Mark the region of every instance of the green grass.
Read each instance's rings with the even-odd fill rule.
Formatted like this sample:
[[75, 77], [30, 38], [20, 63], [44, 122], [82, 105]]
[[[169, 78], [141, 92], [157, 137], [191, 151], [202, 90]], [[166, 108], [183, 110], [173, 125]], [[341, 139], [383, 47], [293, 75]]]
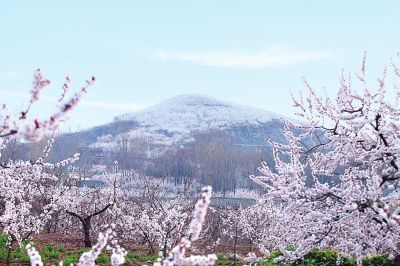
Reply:
[[142, 265], [144, 263], [151, 263], [155, 262], [158, 258], [158, 256], [154, 255], [144, 255], [136, 253], [130, 252], [129, 251], [125, 258], [127, 263], [133, 264], [137, 265], [136, 264]]
[[97, 257], [96, 262], [96, 264], [103, 265], [110, 265], [111, 261], [110, 263], [110, 256], [107, 254], [102, 253]]
[[157, 260], [158, 256], [156, 255], [146, 255], [142, 257], [143, 259], [143, 261], [148, 262], [153, 262]]
[[128, 252], [128, 253], [125, 258], [126, 258], [127, 261], [133, 262], [137, 262], [141, 260], [142, 256], [142, 255], [131, 252]]
[[292, 264], [288, 263], [275, 263], [274, 264], [273, 259], [270, 258], [265, 261], [258, 263], [256, 264], [259, 266], [289, 266]]
[[71, 253], [73, 254], [67, 254], [63, 259], [63, 265], [68, 266], [74, 263], [77, 263], [79, 259], [80, 255], [81, 254], [75, 253]]
[[[88, 248], [80, 248], [79, 250], [69, 251], [65, 252], [63, 256], [62, 256], [60, 260], [62, 260], [64, 265], [68, 266], [74, 263], [76, 263], [78, 262], [81, 255], [83, 253], [89, 250]], [[64, 251], [65, 250], [63, 245], [62, 247], [58, 246], [58, 251], [62, 252], [60, 250], [60, 249]]]
[[65, 249], [63, 244], [59, 244], [58, 246], [58, 250], [61, 254], [62, 253], [66, 250]]
[[[138, 264], [142, 265], [144, 263], [152, 263], [157, 260], [158, 256], [154, 255], [143, 255], [131, 252], [128, 252], [127, 256], [124, 258], [126, 258], [126, 262], [132, 264]], [[80, 251], [76, 252], [68, 252], [64, 259], [64, 265], [70, 265], [70, 263], [76, 263], [79, 259], [80, 255], [84, 252], [88, 250], [84, 249], [81, 249]], [[110, 254], [106, 253], [101, 253], [96, 260], [96, 264], [101, 265], [110, 265]]]
[[0, 248], [3, 248], [7, 246], [8, 239], [7, 238], [5, 235], [0, 234]]
[[29, 263], [30, 261], [30, 259], [25, 249], [20, 247], [17, 247], [12, 250], [11, 260], [14, 262], [18, 262]]
[[225, 254], [219, 253], [218, 255], [217, 253], [217, 258], [216, 265], [229, 265], [229, 259], [227, 255]]
[[[234, 264], [234, 260], [230, 258], [229, 257], [227, 254], [222, 253], [218, 253], [217, 256], [216, 266], [217, 265], [232, 265]], [[241, 265], [240, 261], [237, 258], [236, 263], [237, 265]]]
[[[302, 259], [304, 260], [299, 261], [296, 265], [301, 266], [336, 266], [337, 259], [339, 255], [338, 251], [330, 250], [322, 250], [314, 249]], [[383, 255], [377, 255], [373, 256], [368, 256], [363, 259], [363, 266], [393, 266], [400, 265], [398, 261], [390, 261], [387, 256]], [[290, 266], [290, 263], [273, 263], [274, 258], [278, 257], [283, 254], [279, 252], [273, 252], [269, 258], [265, 261], [257, 264], [260, 266]], [[351, 258], [341, 257], [341, 265], [346, 266], [356, 266], [356, 260]]]
[[47, 245], [43, 247], [40, 252], [39, 252], [41, 256], [43, 261], [45, 261], [58, 262], [61, 256], [61, 252], [59, 250], [57, 245]]
[[7, 257], [7, 248], [3, 247], [0, 247], [0, 261], [5, 261]]
[[363, 265], [366, 266], [373, 266], [377, 265], [384, 266], [390, 266], [399, 265], [400, 262], [398, 261], [389, 261], [387, 257], [388, 256], [385, 256], [380, 254], [378, 255], [372, 256], [368, 256], [363, 259]]

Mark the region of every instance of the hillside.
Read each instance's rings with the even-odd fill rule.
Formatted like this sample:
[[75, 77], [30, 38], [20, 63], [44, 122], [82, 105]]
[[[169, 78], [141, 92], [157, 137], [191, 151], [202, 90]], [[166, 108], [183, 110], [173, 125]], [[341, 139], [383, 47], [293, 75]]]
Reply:
[[[192, 149], [196, 143], [213, 141], [223, 142], [244, 151], [260, 148], [266, 153], [271, 154], [266, 140], [284, 141], [282, 116], [278, 114], [259, 109], [218, 100], [213, 98], [199, 95], [185, 95], [175, 97], [140, 111], [121, 115], [115, 118], [112, 122], [79, 132], [64, 134], [57, 138], [55, 150], [60, 150], [63, 155], [71, 155], [78, 151], [81, 155], [90, 158], [90, 163], [100, 163], [110, 165], [116, 160], [123, 160], [127, 157], [135, 157], [154, 158], [159, 156], [169, 149], [176, 147]], [[132, 156], [132, 150], [136, 155]], [[125, 147], [120, 147], [124, 143]]]
[[[138, 112], [126, 114], [116, 117], [111, 124], [89, 130], [89, 131], [102, 133], [96, 141], [92, 143], [91, 147], [105, 147], [109, 146], [109, 142], [117, 135], [121, 133], [129, 133], [131, 136], [144, 138], [153, 144], [168, 145], [185, 143], [194, 141], [194, 136], [212, 131], [240, 131], [239, 129], [244, 127], [253, 129], [260, 128], [266, 129], [265, 126], [277, 121], [281, 116], [277, 114], [263, 110], [222, 101], [209, 97], [198, 95], [184, 95], [175, 97]], [[245, 138], [250, 138], [253, 136], [243, 136], [246, 132], [235, 132]], [[114, 130], [110, 129], [114, 126]]]

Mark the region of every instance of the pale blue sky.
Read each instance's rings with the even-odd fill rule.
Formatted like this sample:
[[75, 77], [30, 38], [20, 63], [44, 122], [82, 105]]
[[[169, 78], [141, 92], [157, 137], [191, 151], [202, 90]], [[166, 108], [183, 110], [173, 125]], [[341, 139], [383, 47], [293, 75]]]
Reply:
[[324, 85], [330, 94], [336, 91], [338, 75], [342, 67], [349, 70], [358, 70], [364, 50], [368, 52], [370, 74], [376, 75], [399, 49], [400, 39], [400, 1], [295, 1], [204, 1], [99, 1], [27, 1], [0, 1], [0, 102], [7, 101], [13, 110], [17, 110], [25, 101], [24, 96], [29, 91], [34, 68], [40, 67], [53, 82], [53, 86], [44, 93], [44, 107], [35, 110], [51, 112], [54, 107], [52, 100], [58, 96], [65, 74], [71, 73], [76, 90], [84, 78], [96, 75], [98, 82], [71, 116], [70, 126], [74, 129], [85, 128], [111, 121], [114, 116], [153, 104], [176, 95], [192, 93], [202, 94], [287, 115], [292, 113], [290, 93], [303, 89], [302, 75], [317, 87]]

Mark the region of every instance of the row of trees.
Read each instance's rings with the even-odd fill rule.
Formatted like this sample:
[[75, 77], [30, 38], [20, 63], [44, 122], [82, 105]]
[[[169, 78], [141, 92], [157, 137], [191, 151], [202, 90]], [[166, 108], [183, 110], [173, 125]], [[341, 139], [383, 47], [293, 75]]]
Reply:
[[121, 169], [133, 169], [137, 172], [146, 175], [158, 177], [162, 177], [168, 175], [176, 185], [188, 182], [196, 182], [211, 185], [215, 190], [224, 193], [231, 191], [235, 192], [237, 188], [250, 187], [251, 183], [248, 177], [250, 173], [257, 171], [257, 164], [261, 161], [272, 161], [271, 155], [266, 149], [258, 148], [247, 149], [233, 145], [232, 136], [219, 132], [207, 132], [207, 134], [197, 136], [194, 142], [185, 146], [172, 146], [165, 148], [156, 155], [152, 156], [146, 156], [147, 151], [157, 149], [149, 147], [147, 140], [132, 136], [128, 133], [119, 135], [117, 139], [117, 144], [113, 149], [114, 152]]
[[[120, 170], [128, 174], [132, 170], [142, 175], [161, 177], [168, 175], [174, 184], [181, 184], [187, 182], [196, 182], [206, 185], [212, 185], [215, 191], [226, 193], [231, 191], [235, 192], [239, 188], [252, 188], [252, 183], [249, 178], [250, 174], [256, 172], [260, 161], [268, 161], [272, 164], [273, 160], [271, 150], [264, 146], [237, 146], [231, 135], [218, 131], [197, 134], [194, 142], [183, 145], [159, 146], [152, 145], [146, 137], [139, 134], [122, 133], [114, 137], [110, 135], [105, 135], [99, 138], [100, 143], [111, 143], [101, 150], [87, 144], [84, 139], [80, 139], [79, 134], [74, 137], [68, 138], [64, 135], [56, 137], [56, 142], [49, 156], [49, 161], [55, 162], [63, 158], [64, 154], [72, 154], [79, 150], [80, 159], [76, 166], [80, 171], [81, 176], [90, 177], [90, 170], [93, 164], [107, 165], [112, 172], [114, 161], [118, 161]], [[9, 145], [5, 154], [6, 158], [24, 158], [28, 160], [39, 156], [49, 137], [45, 137], [39, 142], [28, 146], [16, 143]], [[117, 128], [112, 130], [117, 132]]]

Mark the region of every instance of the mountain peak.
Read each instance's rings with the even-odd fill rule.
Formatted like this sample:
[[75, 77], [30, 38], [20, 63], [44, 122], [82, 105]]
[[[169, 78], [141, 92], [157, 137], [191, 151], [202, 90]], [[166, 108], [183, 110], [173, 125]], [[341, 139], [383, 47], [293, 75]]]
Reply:
[[186, 105], [194, 105], [201, 106], [199, 105], [208, 106], [228, 106], [230, 105], [226, 103], [215, 98], [199, 94], [186, 94], [182, 95], [179, 95], [165, 101], [163, 102], [171, 104], [172, 103]]
[[161, 138], [169, 137], [172, 142], [178, 142], [188, 137], [195, 132], [204, 132], [208, 130], [221, 130], [242, 125], [257, 125], [269, 122], [273, 119], [277, 119], [283, 116], [263, 110], [227, 102], [203, 95], [193, 94], [180, 95], [164, 101], [160, 103], [137, 112], [126, 114], [115, 118], [115, 121], [133, 121], [137, 123], [142, 133], [144, 131], [152, 136], [157, 135]]

